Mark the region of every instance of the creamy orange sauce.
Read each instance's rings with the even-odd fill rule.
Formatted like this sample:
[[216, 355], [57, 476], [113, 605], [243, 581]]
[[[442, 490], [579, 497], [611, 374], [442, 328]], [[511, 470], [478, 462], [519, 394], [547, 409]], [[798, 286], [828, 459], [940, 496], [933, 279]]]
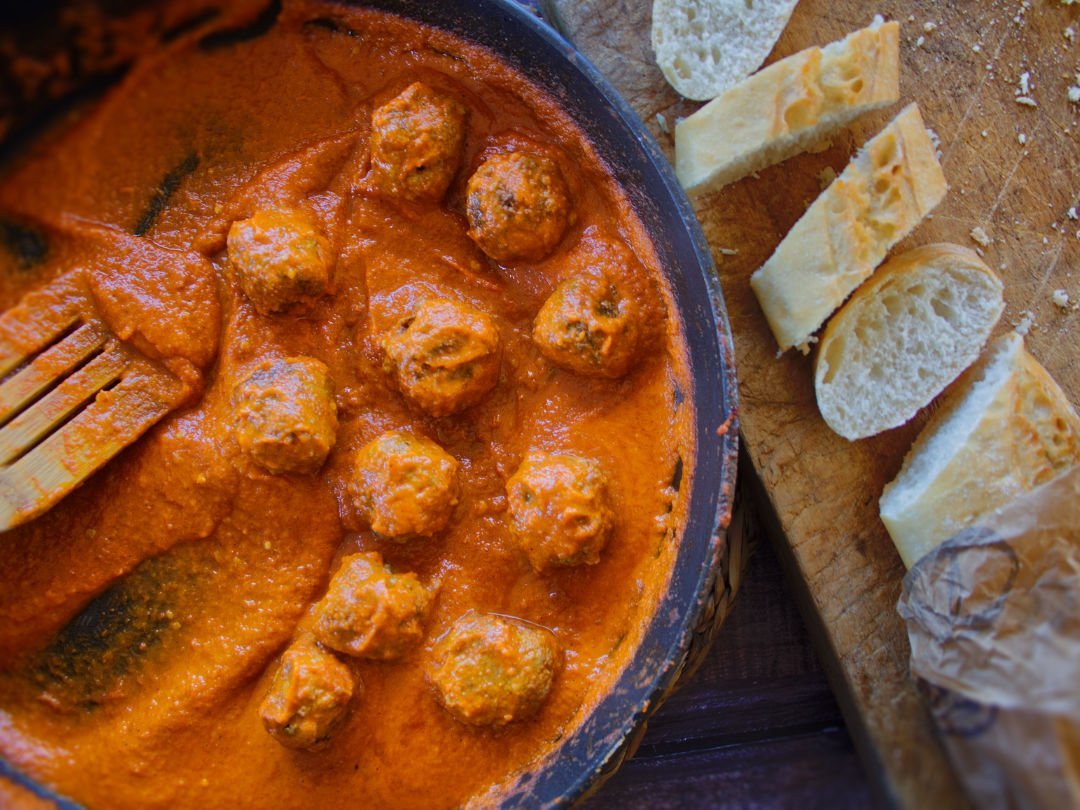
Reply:
[[[690, 472], [688, 404], [675, 402], [685, 371], [679, 328], [650, 243], [613, 177], [556, 103], [481, 47], [380, 13], [305, 1], [287, 3], [270, 31], [225, 46], [204, 37], [216, 20], [155, 51], [94, 109], [10, 166], [0, 181], [0, 217], [36, 231], [48, 246], [42, 259], [0, 249], [0, 305], [5, 308], [75, 265], [86, 268], [108, 294], [99, 314], [140, 348], [209, 364], [203, 391], [46, 515], [0, 537], [0, 754], [29, 776], [90, 808], [456, 806], [523, 771], [580, 723], [625, 667], [667, 582], [678, 495], [671, 485], [680, 454]], [[257, 712], [280, 652], [305, 627], [341, 556], [369, 550], [438, 589], [423, 644], [400, 661], [354, 663], [364, 689], [341, 732], [319, 753], [284, 749], [265, 732]], [[536, 716], [496, 730], [464, 726], [437, 705], [422, 669], [435, 639], [468, 610], [510, 614], [553, 630], [563, 653], [552, 691]], [[456, 415], [434, 418], [409, 407], [383, 370], [379, 338], [421, 300], [435, 295], [466, 302], [494, 317], [504, 343], [500, 379], [482, 402]], [[599, 462], [608, 477], [616, 526], [597, 564], [537, 574], [509, 538], [504, 483], [530, 450], [578, 452]], [[261, 360], [301, 355], [321, 359], [334, 380], [339, 424], [335, 448], [317, 475], [270, 475], [242, 456], [232, 432], [231, 391]], [[433, 538], [400, 543], [378, 538], [347, 509], [344, 489], [351, 452], [384, 431], [403, 427], [431, 437], [460, 462], [462, 494], [448, 529]], [[559, 164], [569, 187], [574, 221], [554, 254], [540, 262], [494, 263], [468, 238], [464, 210], [465, 180], [493, 147], [526, 142]], [[417, 79], [455, 95], [469, 111], [464, 164], [441, 205], [390, 200], [367, 182], [371, 111]], [[316, 212], [336, 255], [331, 293], [304, 311], [261, 316], [239, 290], [224, 248], [229, 225], [263, 207], [299, 203]], [[643, 346], [636, 366], [620, 379], [593, 379], [554, 367], [531, 342], [532, 320], [555, 286], [587, 264], [600, 266], [631, 290], [642, 312]], [[212, 265], [216, 290], [191, 295], [198, 312], [184, 315], [182, 275], [159, 278], [165, 306], [132, 304], [134, 272], [122, 262], [102, 260], [83, 232], [88, 223], [119, 229], [164, 249], [201, 252]], [[208, 358], [206, 334], [221, 327], [216, 355]]]

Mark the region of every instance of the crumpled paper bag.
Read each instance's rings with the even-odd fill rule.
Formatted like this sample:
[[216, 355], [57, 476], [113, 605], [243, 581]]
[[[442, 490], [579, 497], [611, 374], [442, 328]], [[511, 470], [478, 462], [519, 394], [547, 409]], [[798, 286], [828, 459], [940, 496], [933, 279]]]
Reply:
[[911, 671], [928, 685], [932, 712], [954, 765], [973, 802], [981, 808], [1080, 808], [1080, 467], [1015, 500], [920, 559], [905, 577], [898, 611], [906, 621], [912, 650]]

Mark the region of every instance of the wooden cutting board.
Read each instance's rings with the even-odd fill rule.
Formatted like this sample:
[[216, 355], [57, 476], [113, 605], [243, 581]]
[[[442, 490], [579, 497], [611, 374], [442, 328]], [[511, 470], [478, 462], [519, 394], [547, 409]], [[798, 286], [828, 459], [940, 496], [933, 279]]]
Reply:
[[[804, 583], [830, 658], [847, 719], [872, 774], [881, 777], [887, 795], [903, 807], [948, 807], [966, 804], [933, 728], [924, 701], [909, 675], [907, 634], [895, 608], [905, 570], [878, 517], [877, 499], [927, 417], [923, 413], [907, 426], [852, 444], [832, 433], [819, 416], [814, 399], [810, 360], [791, 352], [781, 358], [747, 281], [820, 191], [823, 171], [840, 172], [856, 149], [900, 110], [901, 104], [863, 120], [819, 153], [801, 156], [698, 201], [697, 212], [712, 247], [734, 332], [744, 441], [790, 549], [789, 562]], [[1005, 282], [1007, 307], [997, 333], [1030, 320], [1029, 348], [1062, 385], [1073, 403], [1080, 401], [1080, 313], [1080, 223], [1067, 213], [1080, 205], [1080, 104], [1068, 101], [1068, 86], [1080, 83], [1080, 7], [1053, 0], [959, 0], [948, 4], [929, 0], [802, 0], [768, 62], [812, 45], [825, 44], [869, 23], [876, 12], [901, 22], [902, 102], [917, 101], [940, 142], [941, 160], [952, 190], [933, 216], [896, 250], [936, 241], [950, 241], [980, 249]], [[671, 156], [673, 122], [700, 106], [680, 99], [655, 66], [649, 42], [652, 4], [644, 0], [556, 0], [557, 23], [630, 101]], [[1025, 71], [1036, 108], [1015, 101]], [[986, 247], [975, 243], [970, 232], [978, 226], [993, 240]], [[1071, 301], [1063, 310], [1051, 298], [1061, 288]]]

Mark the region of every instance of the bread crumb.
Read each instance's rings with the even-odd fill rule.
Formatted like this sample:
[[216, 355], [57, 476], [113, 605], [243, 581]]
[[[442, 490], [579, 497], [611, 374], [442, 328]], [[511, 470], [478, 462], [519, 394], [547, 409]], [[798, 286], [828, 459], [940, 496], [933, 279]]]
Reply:
[[1020, 320], [1014, 326], [1014, 331], [1021, 336], [1027, 336], [1030, 332], [1034, 325], [1034, 316], [1029, 310], [1025, 310], [1020, 313]]
[[976, 226], [970, 230], [970, 236], [975, 242], [984, 247], [989, 246], [993, 240], [981, 226]]
[[984, 139], [988, 137], [988, 130], [983, 129], [985, 130], [982, 130], [981, 135]]
[[976, 53], [982, 52], [981, 51], [981, 45], [978, 43], [976, 43], [972, 45], [972, 51]]
[[1080, 85], [1075, 85], [1069, 87], [1067, 92], [1068, 100], [1072, 103], [1076, 103], [1080, 102]]
[[738, 254], [738, 250], [730, 248], [718, 248], [718, 252], [722, 255], [727, 256], [734, 256]]
[[1067, 217], [1072, 220], [1080, 220], [1080, 214], [1078, 212], [1076, 207], [1070, 207], [1067, 212]]
[[1042, 243], [1045, 245], [1049, 245], [1049, 241], [1050, 241], [1048, 237], [1044, 236], [1042, 239]]
[[827, 188], [837, 177], [836, 171], [831, 167], [826, 166], [818, 174], [819, 187], [823, 190]]
[[927, 128], [927, 133], [930, 140], [935, 151], [936, 156], [940, 161], [942, 158], [942, 152], [940, 148], [941, 143], [941, 139], [934, 129], [930, 128]]
[[666, 117], [662, 113], [658, 112], [654, 115], [660, 130], [666, 134], [670, 134], [670, 129]]
[[1066, 40], [1070, 41], [1074, 41], [1076, 37], [1076, 30], [1071, 26], [1064, 28], [1063, 34]]
[[1014, 99], [1019, 104], [1031, 107], [1037, 107], [1038, 105], [1036, 101], [1029, 96], [1019, 96]]
[[920, 48], [924, 45], [925, 41], [925, 37], [921, 36], [919, 36], [915, 42], [915, 46]]
[[1025, 96], [1030, 95], [1030, 72], [1026, 71], [1019, 76], [1019, 89], [1016, 95], [1021, 95]]
[[1063, 311], [1066, 311], [1069, 307], [1070, 301], [1068, 293], [1065, 289], [1057, 289], [1052, 293], [1051, 300], [1056, 306]]
[[1018, 140], [1019, 144], [1024, 145], [1027, 141], [1027, 137], [1025, 133], [1018, 133]]
[[923, 26], [923, 30], [928, 34], [933, 32], [937, 28], [937, 24], [931, 21], [926, 21]]

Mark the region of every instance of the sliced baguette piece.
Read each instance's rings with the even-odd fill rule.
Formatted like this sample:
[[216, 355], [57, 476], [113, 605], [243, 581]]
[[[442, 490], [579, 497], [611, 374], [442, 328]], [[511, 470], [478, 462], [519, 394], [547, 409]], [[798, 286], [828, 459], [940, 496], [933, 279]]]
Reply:
[[906, 236], [944, 198], [948, 186], [916, 103], [905, 108], [886, 128], [864, 145], [838, 178], [822, 193], [790, 231], [767, 262], [752, 275], [751, 284], [782, 352], [794, 346], [807, 354], [812, 335], [859, 284], [869, 277], [893, 246]]
[[1059, 476], [1080, 463], [1080, 418], [1055, 381], [1025, 349], [1021, 336], [1011, 332], [995, 341], [977, 364], [962, 377], [948, 395], [944, 406], [934, 414], [909, 452], [896, 479], [886, 486], [879, 502], [881, 517], [908, 568], [935, 547], [1018, 495]]
[[823, 48], [812, 47], [775, 63], [733, 87], [678, 124], [675, 129], [675, 166], [677, 176], [688, 193], [697, 194], [714, 190], [799, 153], [851, 123], [860, 116], [896, 102], [899, 97], [899, 23], [884, 23], [879, 16], [873, 24]]
[[971, 249], [951, 244], [935, 244], [911, 250], [889, 260], [855, 292], [830, 321], [822, 337], [815, 362], [815, 390], [821, 415], [833, 430], [849, 440], [861, 439], [905, 423], [976, 360], [1004, 309], [1003, 283]]
[[684, 97], [701, 101], [712, 99], [746, 77], [760, 66], [773, 48], [797, 4], [795, 0], [654, 0], [651, 37], [657, 63], [670, 84]]

